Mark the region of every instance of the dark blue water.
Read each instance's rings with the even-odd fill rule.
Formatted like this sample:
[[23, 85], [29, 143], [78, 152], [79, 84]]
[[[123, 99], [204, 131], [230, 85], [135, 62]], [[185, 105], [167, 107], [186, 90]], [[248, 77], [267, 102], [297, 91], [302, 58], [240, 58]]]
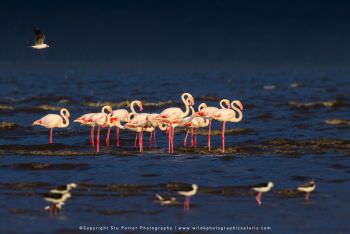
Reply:
[[[0, 191], [0, 233], [72, 233], [79, 232], [78, 226], [137, 226], [141, 225], [156, 226], [270, 226], [274, 233], [331, 233], [346, 233], [350, 232], [347, 220], [349, 214], [350, 156], [349, 126], [350, 86], [349, 73], [340, 71], [224, 72], [217, 71], [209, 72], [116, 72], [50, 72], [9, 72], [1, 74], [0, 119], [2, 123], [0, 133], [0, 168], [1, 172]], [[206, 135], [199, 135], [199, 149], [184, 149], [182, 143], [185, 131], [180, 129], [175, 136], [175, 155], [167, 155], [167, 136], [158, 131], [158, 146], [155, 150], [146, 148], [142, 156], [133, 146], [134, 133], [121, 131], [121, 148], [102, 146], [101, 153], [97, 155], [89, 145], [89, 128], [72, 123], [68, 128], [54, 131], [54, 145], [48, 145], [48, 130], [30, 125], [33, 121], [48, 113], [57, 113], [60, 107], [68, 108], [73, 119], [85, 113], [98, 111], [104, 102], [110, 102], [114, 108], [124, 101], [138, 99], [144, 101], [144, 112], [159, 112], [169, 106], [182, 106], [180, 96], [182, 92], [190, 92], [195, 98], [196, 106], [203, 102], [215, 106], [221, 98], [240, 99], [244, 106], [244, 120], [236, 124], [228, 124], [227, 129], [234, 128], [242, 130], [226, 135], [227, 154], [220, 154], [220, 135], [214, 135], [212, 141], [214, 153], [206, 153]], [[58, 216], [52, 216], [43, 209], [46, 204], [41, 196], [54, 186], [74, 181], [78, 186]], [[191, 211], [185, 214], [182, 208], [183, 197], [178, 197], [173, 188], [183, 184], [197, 183], [200, 187], [198, 195], [191, 200]], [[263, 206], [257, 206], [250, 185], [271, 180], [276, 184], [271, 192], [263, 195]], [[302, 194], [295, 192], [295, 187], [313, 178], [317, 184], [317, 189], [311, 196], [311, 201], [305, 202]], [[180, 204], [173, 206], [161, 206], [153, 201], [157, 192], [167, 195], [176, 196]], [[342, 120], [337, 124], [328, 124], [326, 120]], [[220, 125], [214, 122], [214, 129], [220, 129]]]

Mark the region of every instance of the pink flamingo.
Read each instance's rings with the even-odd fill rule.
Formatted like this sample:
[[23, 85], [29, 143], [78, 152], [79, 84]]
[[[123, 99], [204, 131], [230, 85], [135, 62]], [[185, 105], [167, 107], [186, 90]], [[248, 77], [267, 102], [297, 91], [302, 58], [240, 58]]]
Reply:
[[151, 114], [145, 113], [139, 113], [137, 114], [132, 114], [129, 116], [134, 116], [129, 122], [124, 125], [124, 129], [125, 128], [129, 130], [134, 131], [136, 132], [135, 145], [136, 147], [136, 143], [137, 137], [139, 140], [139, 146], [140, 152], [143, 152], [143, 133], [147, 128], [147, 131], [153, 132], [154, 130], [154, 128], [153, 127], [149, 127], [148, 124], [147, 117]]
[[191, 146], [193, 147], [197, 147], [197, 137], [194, 131], [194, 129], [198, 129], [203, 127], [207, 127], [209, 125], [209, 121], [211, 121], [207, 118], [199, 117], [193, 117], [190, 122], [189, 122], [184, 125], [190, 128], [190, 129], [191, 130], [187, 130], [184, 140], [184, 145], [185, 147], [187, 143], [187, 139], [189, 132], [190, 131], [191, 131]]
[[53, 128], [64, 128], [69, 126], [69, 119], [70, 115], [69, 111], [65, 108], [62, 108], [60, 111], [60, 115], [54, 114], [49, 114], [45, 116], [38, 120], [34, 121], [32, 125], [39, 125], [50, 129], [49, 145], [53, 143]]
[[130, 114], [134, 114], [138, 113], [135, 110], [135, 105], [139, 106], [139, 110], [141, 113], [143, 109], [142, 102], [138, 100], [135, 100], [131, 102], [130, 107], [131, 112], [130, 113], [125, 109], [118, 109], [113, 111], [111, 116], [108, 130], [106, 140], [106, 145], [109, 145], [110, 133], [110, 131], [111, 127], [115, 126], [116, 128], [116, 145], [120, 147], [120, 129], [123, 129], [122, 123], [125, 123], [130, 121]]
[[[231, 102], [231, 108], [233, 109], [220, 109], [213, 114], [212, 117], [214, 119], [218, 121], [222, 122], [222, 153], [226, 152], [225, 151], [225, 134], [226, 122], [239, 122], [242, 120], [243, 116], [242, 109], [243, 111], [243, 106], [241, 102], [237, 100], [235, 100]], [[238, 113], [238, 117], [236, 117], [236, 112]], [[240, 108], [238, 108], [234, 105], [236, 105]]]
[[[101, 111], [100, 113], [96, 113], [91, 116], [91, 118], [86, 121], [93, 123], [96, 126], [98, 126], [97, 134], [96, 139], [96, 152], [99, 152], [100, 148], [100, 130], [101, 126], [105, 128], [108, 124], [109, 123], [112, 111], [112, 110], [111, 106], [104, 106]], [[106, 110], [107, 112], [108, 110], [109, 114], [105, 113]]]
[[[150, 146], [151, 148], [153, 144], [155, 146], [157, 145], [156, 138], [156, 129], [159, 128], [160, 128], [161, 131], [165, 131], [166, 129], [166, 127], [160, 123], [161, 122], [157, 119], [159, 116], [159, 114], [157, 113], [151, 113], [153, 114], [149, 114], [146, 119], [147, 121], [147, 125], [154, 128], [154, 130], [155, 131], [151, 132], [150, 139]], [[153, 140], [152, 142], [152, 138], [153, 136]]]
[[168, 152], [173, 154], [174, 150], [174, 128], [180, 124], [183, 118], [184, 118], [189, 115], [190, 109], [189, 107], [194, 105], [194, 99], [192, 95], [188, 93], [184, 93], [180, 96], [185, 106], [185, 111], [182, 111], [180, 108], [176, 107], [171, 107], [164, 110], [163, 110], [157, 118], [160, 122], [161, 123], [168, 125]]
[[86, 125], [90, 126], [90, 144], [93, 145], [94, 145], [94, 128], [95, 124], [91, 121], [88, 120], [91, 120], [91, 116], [95, 114], [96, 113], [88, 113], [74, 120], [74, 122], [80, 123], [82, 125]]
[[[207, 145], [209, 153], [211, 150], [211, 132], [212, 120], [212, 116], [215, 112], [219, 110], [219, 108], [215, 107], [208, 107], [206, 103], [201, 103], [198, 108], [197, 116], [205, 117], [209, 119], [208, 136]], [[227, 99], [223, 99], [220, 101], [220, 105], [221, 109], [226, 109], [230, 108], [230, 101]], [[225, 103], [227, 107], [224, 106]]]

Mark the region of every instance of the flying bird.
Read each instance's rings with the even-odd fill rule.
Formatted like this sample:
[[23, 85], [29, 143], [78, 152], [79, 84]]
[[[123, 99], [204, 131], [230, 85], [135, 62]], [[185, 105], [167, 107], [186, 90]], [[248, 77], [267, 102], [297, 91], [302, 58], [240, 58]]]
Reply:
[[35, 38], [35, 44], [32, 46], [30, 46], [31, 48], [36, 49], [44, 49], [50, 47], [50, 46], [44, 43], [45, 37], [45, 35], [36, 27], [34, 28]]

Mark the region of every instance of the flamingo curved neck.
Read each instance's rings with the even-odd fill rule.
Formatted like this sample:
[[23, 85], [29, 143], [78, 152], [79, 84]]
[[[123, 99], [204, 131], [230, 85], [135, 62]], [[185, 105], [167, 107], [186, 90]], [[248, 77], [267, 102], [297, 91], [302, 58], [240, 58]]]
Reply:
[[101, 111], [101, 113], [106, 113], [106, 111], [108, 107], [109, 106], [104, 106]]
[[64, 108], [65, 109], [61, 109], [60, 114], [64, 121], [62, 122], [65, 122], [61, 124], [60, 127], [65, 127], [69, 126], [69, 122], [70, 124], [69, 120], [68, 115], [69, 117], [69, 112], [68, 110]]
[[132, 101], [130, 105], [130, 109], [132, 114], [136, 114], [135, 108], [135, 104], [137, 104], [137, 101]]
[[238, 103], [240, 103], [240, 101], [234, 100], [233, 102], [232, 100], [231, 107], [237, 114], [238, 112], [238, 116], [237, 119], [235, 115], [234, 120], [236, 122], [240, 122], [243, 118], [243, 114], [241, 110], [242, 109], [240, 109], [235, 106], [236, 105], [234, 104], [239, 105]]
[[198, 111], [201, 111], [202, 109], [207, 107], [207, 104], [205, 103], [201, 103], [198, 107]]
[[[181, 97], [182, 100], [186, 108], [184, 113], [183, 113], [181, 117], [183, 118], [187, 116], [188, 116], [190, 110], [189, 105], [190, 107], [188, 99], [190, 95], [189, 93], [183, 93]], [[186, 97], [187, 95], [187, 99]]]
[[166, 131], [167, 130], [167, 126], [164, 124], [159, 124], [159, 126], [158, 126], [161, 131]]
[[[229, 104], [229, 100], [227, 99], [222, 99], [220, 102], [220, 107], [223, 109], [229, 109], [230, 107], [231, 106], [227, 105], [228, 102]], [[225, 108], [224, 104], [226, 104], [226, 106]]]

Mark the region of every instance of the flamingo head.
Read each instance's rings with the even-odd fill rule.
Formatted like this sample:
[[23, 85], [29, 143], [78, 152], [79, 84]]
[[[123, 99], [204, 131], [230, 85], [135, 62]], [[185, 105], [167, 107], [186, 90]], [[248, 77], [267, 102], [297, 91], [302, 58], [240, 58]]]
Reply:
[[111, 115], [113, 111], [111, 106], [109, 105], [105, 105], [107, 106], [103, 106], [102, 111], [100, 112], [105, 113], [105, 111], [108, 111]]
[[189, 96], [187, 100], [189, 105], [192, 106], [194, 106], [195, 102], [194, 104], [194, 100], [193, 96]]
[[231, 106], [229, 105], [231, 105], [229, 100], [227, 99], [223, 99], [223, 101], [221, 102], [225, 103], [228, 108]]
[[108, 112], [112, 114], [113, 112], [112, 107], [110, 106], [108, 106], [107, 109]]
[[243, 105], [239, 100], [238, 105], [241, 110], [245, 109], [244, 108]]
[[80, 118], [78, 118], [73, 121], [81, 124], [83, 124], [85, 122], [84, 118], [78, 117]]

